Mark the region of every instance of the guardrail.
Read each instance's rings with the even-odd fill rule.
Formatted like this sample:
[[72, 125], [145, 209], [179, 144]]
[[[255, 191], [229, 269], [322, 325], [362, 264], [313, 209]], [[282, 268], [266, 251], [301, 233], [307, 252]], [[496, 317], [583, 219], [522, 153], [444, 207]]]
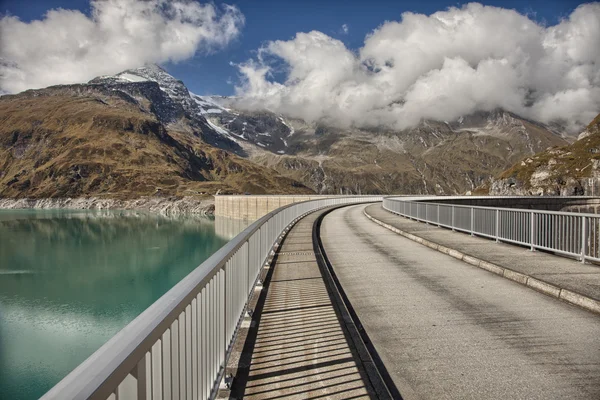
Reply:
[[113, 400], [134, 399], [208, 399], [215, 397], [224, 372], [228, 356], [247, 306], [247, 302], [262, 268], [277, 244], [295, 222], [310, 212], [336, 204], [381, 201], [381, 196], [359, 196], [306, 201], [285, 206], [266, 215], [248, 227], [209, 258], [135, 319], [42, 397], [42, 399], [109, 399]]
[[532, 250], [538, 249], [576, 258], [582, 261], [600, 261], [600, 216], [593, 214], [572, 213], [523, 209], [486, 207], [437, 203], [431, 202], [435, 198], [426, 198], [415, 200], [389, 197], [383, 200], [383, 207], [390, 212], [419, 221], [475, 235], [510, 243], [527, 246]]

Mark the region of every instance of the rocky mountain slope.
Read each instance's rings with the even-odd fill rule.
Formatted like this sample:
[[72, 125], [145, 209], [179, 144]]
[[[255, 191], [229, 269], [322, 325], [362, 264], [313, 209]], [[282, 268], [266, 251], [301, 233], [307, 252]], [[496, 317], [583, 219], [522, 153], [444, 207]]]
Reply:
[[[312, 125], [264, 110], [250, 111], [237, 108], [236, 98], [200, 96], [190, 93], [190, 97], [196, 103], [187, 108], [201, 115], [215, 132], [236, 143], [242, 150], [232, 145], [238, 154], [260, 165], [275, 169], [282, 175], [301, 182], [318, 193], [425, 193], [448, 194], [464, 193], [474, 189], [493, 176], [527, 155], [532, 155], [551, 146], [564, 145], [574, 138], [564, 137], [555, 129], [501, 110], [475, 113], [450, 122], [423, 121], [418, 127], [402, 131], [391, 131], [384, 129], [339, 129], [330, 126]], [[180, 93], [187, 93], [181, 82], [163, 75], [148, 76], [142, 69], [126, 72], [130, 75], [143, 75], [145, 79], [156, 79], [162, 87], [176, 86], [169, 81], [178, 82]], [[179, 95], [178, 99], [187, 97]]]
[[242, 143], [251, 160], [274, 169], [283, 175], [299, 181], [321, 193], [415, 193], [448, 194], [464, 193], [473, 189], [526, 155], [532, 155], [551, 146], [568, 144], [567, 140], [545, 127], [501, 110], [481, 113], [451, 123], [431, 121], [424, 121], [417, 127], [403, 131], [351, 129], [344, 130], [323, 126], [309, 126], [301, 121], [286, 120], [285, 125], [290, 127], [287, 135], [279, 133], [276, 137], [284, 137], [286, 141], [284, 149], [250, 145], [251, 140]]
[[45, 198], [93, 196], [100, 198], [134, 199], [143, 196], [181, 196], [211, 194], [219, 191], [229, 193], [292, 193], [305, 192], [334, 193], [425, 193], [452, 194], [470, 191], [524, 157], [554, 146], [564, 146], [569, 142], [551, 128], [501, 110], [477, 113], [449, 122], [423, 121], [415, 128], [402, 131], [384, 129], [341, 129], [320, 124], [312, 125], [264, 110], [247, 111], [239, 108], [235, 98], [200, 96], [189, 92], [184, 84], [159, 67], [151, 65], [109, 76], [98, 77], [85, 84], [58, 86], [0, 97], [0, 197], [20, 197]]
[[[242, 147], [213, 129], [196, 107], [195, 102], [185, 102], [187, 89], [174, 85], [172, 93], [152, 80], [135, 80], [124, 73], [124, 77], [98, 78], [87, 84], [58, 86], [0, 97], [0, 198], [49, 198], [93, 196], [120, 199], [129, 199], [144, 196], [199, 196], [220, 191], [227, 193], [308, 193], [313, 192], [296, 181], [280, 176], [276, 172], [233, 154], [243, 152]], [[165, 73], [153, 66], [148, 72]]]
[[600, 113], [579, 136], [577, 141], [570, 145], [564, 146], [557, 146], [520, 161], [502, 173], [478, 190], [478, 192], [499, 195], [599, 195], [600, 189]]

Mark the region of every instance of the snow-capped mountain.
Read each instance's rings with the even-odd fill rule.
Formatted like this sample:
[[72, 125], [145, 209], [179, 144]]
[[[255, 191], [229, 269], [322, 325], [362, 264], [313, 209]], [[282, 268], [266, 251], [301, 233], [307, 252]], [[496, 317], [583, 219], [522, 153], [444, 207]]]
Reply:
[[[286, 139], [294, 133], [293, 129], [282, 117], [269, 112], [251, 113], [242, 113], [231, 109], [222, 104], [229, 99], [221, 97], [201, 96], [190, 92], [181, 80], [176, 79], [158, 65], [147, 65], [139, 68], [124, 71], [115, 75], [98, 77], [88, 83], [93, 84], [102, 84], [117, 87], [121, 90], [125, 90], [130, 87], [129, 93], [135, 97], [136, 88], [146, 83], [151, 82], [157, 83], [160, 89], [167, 97], [166, 101], [158, 102], [154, 107], [161, 121], [167, 123], [173, 123], [183, 116], [196, 121], [200, 125], [229, 141], [237, 143], [247, 142], [276, 153], [282, 154], [286, 152], [288, 144]], [[229, 144], [225, 148], [237, 147]]]
[[126, 83], [156, 82], [164, 93], [171, 99], [177, 103], [182, 105], [186, 111], [198, 111], [196, 102], [192, 99], [189, 91], [182, 81], [178, 80], [169, 74], [163, 69], [157, 65], [152, 64], [138, 68], [124, 71], [113, 76], [103, 76], [93, 79], [90, 83], [121, 84]]
[[243, 148], [228, 136], [228, 132], [212, 125], [203, 115], [219, 106], [192, 95], [183, 84], [156, 66], [148, 66], [114, 75], [99, 77], [87, 83], [54, 86], [0, 97], [0, 118], [5, 122], [0, 126], [0, 197], [67, 198], [100, 196], [109, 199], [136, 199], [143, 195], [164, 198], [204, 195], [217, 193], [312, 193], [310, 189], [295, 181], [243, 157], [247, 155]]

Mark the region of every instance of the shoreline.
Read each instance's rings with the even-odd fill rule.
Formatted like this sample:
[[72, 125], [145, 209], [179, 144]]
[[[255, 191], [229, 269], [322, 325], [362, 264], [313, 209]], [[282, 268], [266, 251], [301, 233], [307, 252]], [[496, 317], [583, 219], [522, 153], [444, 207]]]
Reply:
[[84, 210], [137, 210], [148, 211], [163, 214], [181, 214], [214, 215], [215, 206], [214, 198], [198, 199], [190, 197], [142, 197], [135, 199], [126, 200], [91, 197], [85, 198], [47, 198], [37, 199], [25, 198], [21, 199], [9, 198], [0, 198], [0, 209], [61, 209]]

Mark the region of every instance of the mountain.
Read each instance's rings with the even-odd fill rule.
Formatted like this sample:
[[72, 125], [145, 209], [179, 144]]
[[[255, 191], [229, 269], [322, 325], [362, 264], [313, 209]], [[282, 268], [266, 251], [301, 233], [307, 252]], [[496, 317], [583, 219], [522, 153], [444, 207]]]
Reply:
[[292, 119], [265, 109], [248, 111], [240, 107], [236, 98], [198, 95], [190, 92], [183, 83], [158, 66], [149, 65], [110, 76], [97, 77], [88, 83], [56, 86], [0, 97], [0, 198], [27, 197], [42, 198], [99, 196], [105, 198], [133, 199], [142, 196], [182, 196], [221, 193], [419, 193], [453, 194], [471, 191], [519, 160], [550, 147], [567, 145], [569, 139], [561, 136], [559, 130], [502, 110], [474, 113], [449, 122], [423, 121], [412, 129], [396, 131], [382, 127], [370, 129], [344, 129]]
[[[156, 65], [148, 65], [132, 70], [127, 70], [113, 76], [102, 76], [91, 80], [89, 84], [101, 88], [119, 92], [129, 96], [145, 107], [144, 111], [153, 113], [160, 122], [165, 125], [172, 125], [176, 128], [184, 128], [187, 122], [188, 127], [201, 132], [202, 140], [206, 143], [238, 154], [243, 155], [242, 149], [230, 135], [211, 124], [204, 116], [206, 109], [212, 109], [213, 105], [207, 106], [206, 102], [200, 97], [190, 93], [182, 81], [178, 80]], [[181, 124], [183, 118], [185, 123]]]
[[109, 77], [99, 77], [85, 84], [62, 85], [0, 97], [0, 198], [46, 198], [98, 196], [120, 199], [129, 199], [144, 196], [179, 196], [213, 194], [218, 191], [226, 193], [312, 193], [310, 189], [293, 180], [279, 175], [275, 171], [238, 156], [243, 150], [237, 143], [214, 129], [202, 115], [202, 109], [181, 83], [155, 65]]
[[557, 146], [522, 160], [500, 174], [478, 190], [479, 192], [500, 195], [598, 195], [600, 179], [600, 113], [579, 136], [577, 141], [567, 146]]
[[157, 65], [149, 65], [131, 70], [127, 70], [113, 76], [103, 76], [93, 79], [90, 84], [104, 85], [112, 88], [116, 87], [135, 98], [138, 86], [144, 86], [148, 83], [156, 82], [162, 93], [167, 96], [163, 99], [153, 98], [153, 110], [162, 123], [169, 124], [179, 120], [183, 114], [197, 126], [207, 132], [203, 137], [204, 141], [214, 146], [231, 151], [241, 156], [247, 155], [238, 142], [246, 141], [273, 151], [280, 151], [286, 146], [280, 135], [284, 137], [290, 133], [290, 128], [285, 123], [282, 117], [266, 112], [255, 114], [237, 112], [221, 105], [231, 100], [225, 97], [200, 96], [189, 91], [182, 81], [178, 80]]
[[548, 127], [501, 110], [477, 113], [452, 122], [423, 121], [415, 128], [399, 131], [384, 129], [340, 129], [329, 126], [308, 124], [303, 121], [285, 118], [268, 111], [252, 112], [235, 109], [235, 101], [220, 99], [221, 104], [226, 104], [227, 111], [206, 117], [216, 125], [236, 136], [250, 160], [276, 170], [283, 175], [299, 181], [319, 193], [410, 193], [451, 194], [464, 193], [474, 189], [493, 176], [527, 155], [532, 155], [551, 146], [564, 145], [569, 142]]
[[251, 111], [236, 108], [236, 98], [204, 98], [206, 102], [204, 115], [211, 124], [239, 143], [250, 160], [276, 170], [283, 175], [299, 181], [320, 193], [424, 193], [447, 194], [464, 193], [474, 189], [524, 156], [533, 154], [552, 146], [568, 144], [574, 138], [561, 136], [561, 131], [502, 110], [475, 113], [450, 122], [423, 121], [415, 128], [399, 131], [384, 129], [342, 129], [318, 124], [312, 125], [300, 120], [287, 118], [267, 110]]

